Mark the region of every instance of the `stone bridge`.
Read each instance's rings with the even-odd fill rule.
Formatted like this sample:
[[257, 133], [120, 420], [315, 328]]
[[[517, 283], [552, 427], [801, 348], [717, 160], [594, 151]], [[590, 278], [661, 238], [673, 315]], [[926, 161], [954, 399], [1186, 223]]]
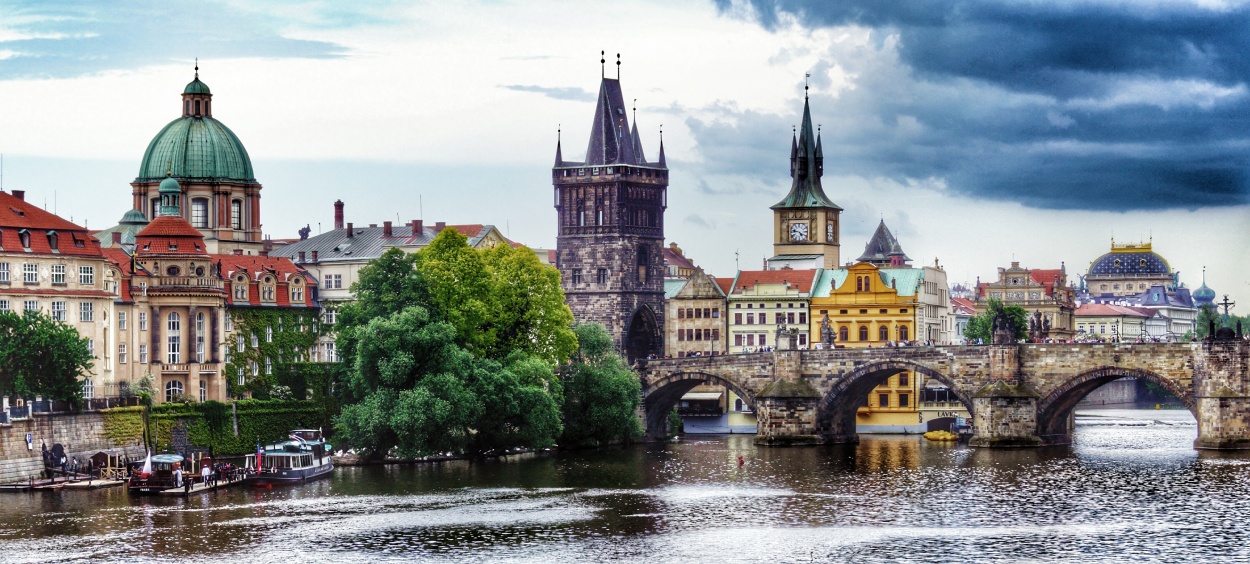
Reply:
[[1111, 380], [1132, 376], [1152, 382], [1173, 393], [1196, 417], [1199, 425], [1195, 448], [1222, 449], [1250, 449], [1250, 342], [1235, 340], [1180, 344], [1037, 344], [813, 350], [782, 350], [762, 353], [639, 361], [643, 392], [643, 416], [649, 437], [663, 437], [667, 431], [667, 415], [682, 395], [699, 384], [723, 385], [741, 397], [757, 413], [757, 443], [778, 445], [856, 442], [855, 414], [868, 392], [890, 376], [909, 369], [947, 385], [973, 416], [973, 446], [1020, 447], [1071, 443], [1074, 407], [1084, 396]]

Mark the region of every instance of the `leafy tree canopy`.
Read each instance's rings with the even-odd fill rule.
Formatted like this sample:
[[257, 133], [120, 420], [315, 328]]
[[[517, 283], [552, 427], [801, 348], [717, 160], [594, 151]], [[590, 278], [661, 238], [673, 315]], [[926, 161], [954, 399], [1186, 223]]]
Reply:
[[1015, 305], [1004, 305], [1000, 299], [990, 298], [986, 310], [970, 319], [964, 333], [965, 338], [970, 342], [980, 342], [984, 344], [993, 344], [993, 321], [999, 313], [1005, 314], [1012, 326], [1015, 340], [1028, 339], [1028, 312], [1022, 307]]
[[640, 436], [642, 431], [636, 413], [641, 397], [640, 382], [621, 356], [615, 353], [611, 338], [602, 324], [580, 324], [574, 328], [579, 347], [571, 362], [562, 371], [564, 398], [563, 410], [565, 425], [560, 444], [569, 447], [597, 445], [617, 441], [628, 441]]
[[24, 396], [42, 396], [53, 399], [74, 402], [81, 400], [83, 381], [93, 365], [92, 356], [87, 347], [88, 339], [81, 337], [74, 327], [52, 319], [40, 312], [26, 311], [20, 315], [13, 312], [0, 312], [0, 394]]

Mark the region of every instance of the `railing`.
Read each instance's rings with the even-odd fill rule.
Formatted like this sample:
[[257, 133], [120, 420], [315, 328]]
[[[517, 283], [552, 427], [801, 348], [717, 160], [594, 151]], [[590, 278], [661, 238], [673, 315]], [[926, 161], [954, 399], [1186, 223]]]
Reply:
[[189, 364], [164, 364], [162, 367], [162, 373], [179, 372], [189, 372]]
[[198, 277], [181, 277], [159, 276], [153, 278], [149, 288], [160, 287], [190, 287], [199, 288], [224, 289], [224, 280], [216, 278]]
[[20, 420], [29, 419], [31, 416], [31, 408], [28, 404], [23, 406], [10, 406], [8, 410], [9, 420]]
[[131, 396], [129, 397], [105, 397], [86, 399], [84, 401], [84, 409], [88, 411], [96, 411], [116, 407], [135, 406], [139, 404], [139, 398]]

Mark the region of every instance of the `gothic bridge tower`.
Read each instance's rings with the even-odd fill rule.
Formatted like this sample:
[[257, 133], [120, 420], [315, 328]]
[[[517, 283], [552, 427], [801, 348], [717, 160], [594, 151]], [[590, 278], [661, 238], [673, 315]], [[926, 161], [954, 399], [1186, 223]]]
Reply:
[[553, 170], [554, 204], [558, 214], [557, 262], [567, 302], [577, 322], [596, 322], [604, 324], [620, 352], [630, 360], [663, 353], [663, 276], [664, 214], [667, 204], [668, 171], [661, 139], [657, 162], [646, 161], [636, 125], [631, 129], [619, 79], [619, 59], [617, 79], [602, 78], [587, 152], [583, 163], [563, 160], [559, 140]]

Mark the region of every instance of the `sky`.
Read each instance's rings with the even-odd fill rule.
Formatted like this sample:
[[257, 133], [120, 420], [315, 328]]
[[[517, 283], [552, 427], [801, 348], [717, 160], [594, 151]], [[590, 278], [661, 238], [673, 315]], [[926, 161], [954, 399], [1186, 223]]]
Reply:
[[343, 199], [348, 221], [363, 225], [387, 220], [495, 224], [510, 238], [534, 247], [554, 248], [557, 230], [550, 175], [558, 133], [568, 161], [583, 158], [601, 72], [620, 78], [649, 158], [656, 158], [661, 135], [671, 173], [665, 235], [714, 276], [760, 267], [772, 250], [772, 206], [788, 192], [791, 130], [800, 121], [805, 90], [825, 148], [825, 193], [843, 209], [842, 260], [857, 258], [882, 219], [917, 265], [941, 263], [952, 283], [995, 279], [998, 267], [1065, 268], [1073, 280], [1115, 242], [1151, 242], [1191, 289], [1203, 282], [1250, 310], [1250, 6], [1237, 1], [1092, 1], [806, 2], [775, 0], [564, 2], [553, 1], [375, 2], [136, 1], [117, 3], [15, 1], [0, 4], [0, 137], [4, 190], [25, 189], [28, 199], [94, 230], [114, 225], [131, 205], [130, 188], [149, 140], [180, 113], [180, 94], [196, 63], [214, 95], [214, 114], [243, 140], [263, 189], [262, 218], [266, 235], [291, 238], [306, 224], [316, 233], [332, 228], [332, 202]]

